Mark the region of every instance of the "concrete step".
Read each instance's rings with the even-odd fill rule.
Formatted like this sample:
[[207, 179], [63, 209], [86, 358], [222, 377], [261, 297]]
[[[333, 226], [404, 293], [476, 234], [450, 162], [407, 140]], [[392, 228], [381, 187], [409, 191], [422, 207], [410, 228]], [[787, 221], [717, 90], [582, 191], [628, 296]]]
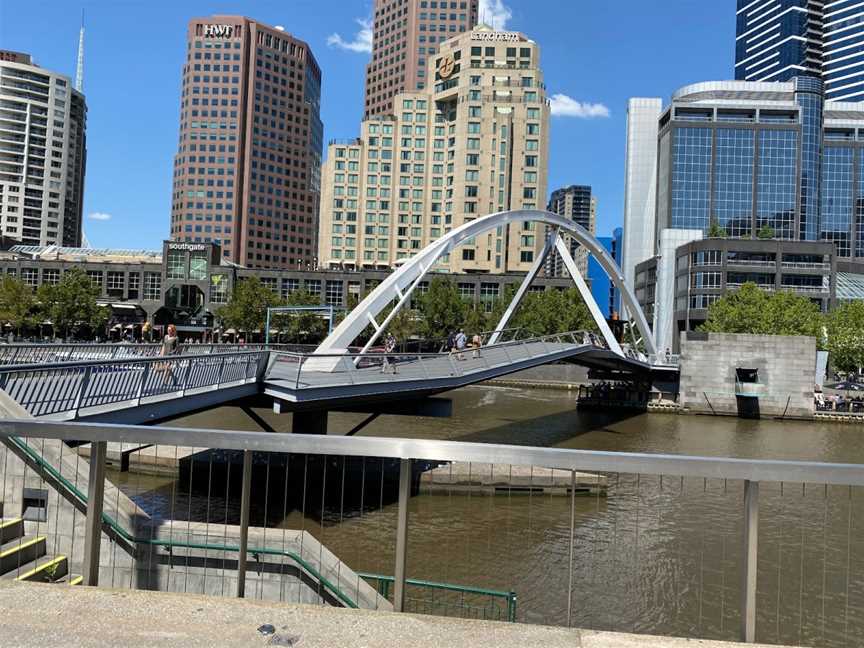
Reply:
[[12, 540], [24, 536], [24, 520], [20, 518], [0, 519], [0, 545]]
[[40, 557], [9, 572], [1, 576], [0, 579], [13, 579], [21, 581], [52, 583], [68, 575], [68, 562], [66, 557], [62, 555], [52, 557], [46, 556]]
[[0, 578], [12, 570], [17, 571], [19, 567], [46, 555], [46, 536], [23, 536], [0, 545]]

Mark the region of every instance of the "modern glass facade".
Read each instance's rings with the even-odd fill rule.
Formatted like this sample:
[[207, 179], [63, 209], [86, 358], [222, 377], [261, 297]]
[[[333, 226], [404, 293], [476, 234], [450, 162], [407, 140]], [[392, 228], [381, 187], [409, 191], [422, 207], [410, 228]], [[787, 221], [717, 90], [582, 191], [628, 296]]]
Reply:
[[749, 236], [751, 228], [751, 215], [753, 206], [754, 148], [754, 129], [723, 128], [718, 130], [716, 136], [715, 180], [713, 194], [713, 218], [730, 236], [737, 237]]
[[850, 238], [852, 223], [853, 203], [854, 153], [852, 147], [826, 147], [824, 152], [821, 203], [820, 239], [835, 242], [838, 257], [849, 257], [851, 252]]
[[672, 146], [671, 201], [671, 227], [677, 229], [700, 229], [707, 230], [709, 226], [709, 214], [712, 152], [712, 129], [699, 127], [677, 127], [673, 132]]
[[750, 231], [743, 235], [747, 237], [765, 227], [771, 228], [774, 238], [794, 239], [796, 203], [796, 170], [798, 154], [798, 133], [794, 130], [762, 130], [759, 135], [759, 156], [757, 176], [756, 231]]
[[735, 79], [751, 81], [787, 81], [797, 77], [807, 76], [821, 78], [825, 85], [825, 98], [832, 101], [855, 102], [864, 101], [864, 5], [858, 0], [738, 0], [736, 18]]
[[807, 0], [737, 0], [736, 25], [735, 78], [739, 80], [758, 81], [786, 81], [796, 76], [807, 75], [818, 76], [821, 72], [821, 39], [813, 39], [814, 34], [821, 35], [822, 25], [822, 4]]
[[864, 5], [858, 0], [827, 0], [823, 7], [824, 35], [822, 69], [822, 74], [826, 89], [826, 98], [833, 101], [853, 102], [864, 101]]
[[801, 139], [800, 208], [800, 218], [799, 237], [803, 240], [816, 240], [819, 219], [819, 185], [821, 178], [821, 154], [824, 100], [821, 81], [815, 78], [799, 77], [793, 80], [795, 89], [795, 101], [800, 107]]

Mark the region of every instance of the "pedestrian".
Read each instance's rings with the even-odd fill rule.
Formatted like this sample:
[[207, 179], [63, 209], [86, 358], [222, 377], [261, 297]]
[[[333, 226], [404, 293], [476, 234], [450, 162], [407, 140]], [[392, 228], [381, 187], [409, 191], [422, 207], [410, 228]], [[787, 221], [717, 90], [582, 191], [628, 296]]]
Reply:
[[447, 349], [450, 354], [454, 352], [456, 345], [456, 341], [455, 343], [456, 336], [455, 332], [451, 330], [448, 334], [446, 344]]
[[[163, 339], [160, 351], [160, 356], [167, 357], [179, 355], [179, 340], [175, 324], [169, 324], [167, 330], [167, 332]], [[176, 384], [176, 379], [171, 362], [165, 362], [161, 365], [165, 373], [165, 381], [167, 382], [169, 378]]]
[[480, 358], [480, 349], [482, 345], [482, 339], [479, 333], [473, 336], [471, 341], [472, 349], [472, 358]]
[[394, 352], [396, 345], [396, 339], [390, 332], [385, 336], [384, 349], [385, 354], [382, 365], [381, 374], [386, 373], [387, 369], [392, 366], [394, 376], [398, 371], [396, 364], [396, 357], [389, 355]]
[[667, 347], [665, 351], [665, 361], [666, 365], [671, 364], [671, 353], [669, 348]]
[[465, 350], [467, 339], [463, 329], [460, 328], [456, 336], [455, 342], [456, 346], [457, 354], [457, 358], [460, 360], [464, 360], [463, 351]]

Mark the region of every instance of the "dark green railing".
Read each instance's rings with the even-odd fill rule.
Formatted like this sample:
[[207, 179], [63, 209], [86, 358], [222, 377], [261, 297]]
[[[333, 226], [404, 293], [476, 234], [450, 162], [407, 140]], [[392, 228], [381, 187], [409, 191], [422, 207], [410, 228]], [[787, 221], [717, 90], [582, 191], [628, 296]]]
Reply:
[[[408, 578], [406, 586], [423, 588], [430, 593], [429, 599], [407, 599], [412, 612], [449, 615], [448, 610], [456, 611], [458, 617], [473, 616], [484, 619], [516, 622], [516, 593]], [[208, 551], [239, 552], [239, 545], [200, 543], [184, 541], [135, 537], [111, 516], [103, 512], [102, 516], [103, 524], [128, 543], [160, 546], [170, 551], [173, 547]], [[265, 547], [249, 547], [246, 551], [254, 556], [259, 555], [279, 556], [290, 559], [306, 571], [328, 591], [348, 608], [359, 608], [358, 604], [307, 561], [294, 552]], [[48, 462], [39, 453], [18, 437], [9, 437], [11, 443], [23, 452], [43, 470], [67, 490], [69, 494], [86, 507], [87, 496]], [[358, 573], [364, 580], [376, 582], [378, 593], [385, 598], [389, 598], [394, 577], [367, 573]], [[465, 602], [465, 594], [472, 596], [483, 596], [491, 598], [486, 606], [475, 606]], [[454, 603], [446, 599], [435, 601], [434, 594], [437, 590], [460, 596], [460, 603]], [[501, 614], [501, 607], [495, 603], [496, 599], [505, 600], [506, 614]], [[477, 610], [477, 615], [464, 613]]]
[[[427, 598], [421, 599], [406, 596], [406, 611], [451, 616], [477, 618], [488, 620], [505, 620], [509, 622], [516, 622], [517, 593], [497, 590], [408, 578], [405, 586], [423, 588], [427, 593]], [[358, 575], [374, 585], [382, 597], [389, 599], [395, 577], [370, 573], [358, 572]], [[466, 602], [465, 595], [472, 597], [487, 597], [489, 601], [486, 605], [472, 605], [470, 598]], [[435, 591], [445, 592], [444, 598], [435, 599]], [[496, 601], [504, 601], [503, 609]], [[448, 614], [451, 610], [456, 614]]]

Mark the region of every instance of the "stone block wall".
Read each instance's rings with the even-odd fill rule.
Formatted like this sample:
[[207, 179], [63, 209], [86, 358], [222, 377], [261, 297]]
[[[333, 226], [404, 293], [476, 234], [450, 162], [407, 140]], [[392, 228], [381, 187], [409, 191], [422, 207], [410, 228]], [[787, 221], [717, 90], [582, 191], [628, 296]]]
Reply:
[[748, 388], [748, 393], [758, 394], [760, 414], [766, 416], [812, 417], [814, 413], [814, 401], [813, 397], [816, 360], [816, 341], [814, 337], [683, 332], [681, 338], [680, 404], [691, 411], [707, 413], [737, 414], [739, 405], [736, 396], [736, 368], [758, 369], [758, 385]]

